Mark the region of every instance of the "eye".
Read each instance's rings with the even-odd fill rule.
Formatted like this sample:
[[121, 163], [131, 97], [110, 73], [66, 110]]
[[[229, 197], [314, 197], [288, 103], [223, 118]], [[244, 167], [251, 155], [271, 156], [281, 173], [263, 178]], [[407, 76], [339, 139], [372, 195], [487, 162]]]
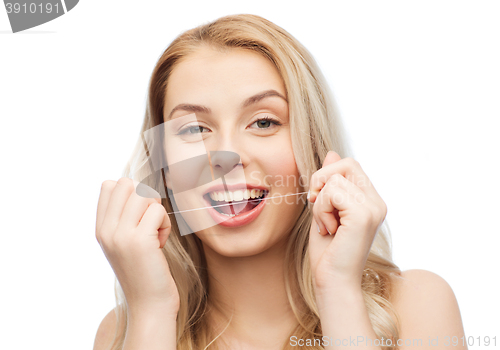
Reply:
[[275, 119], [268, 116], [264, 117], [257, 120], [251, 125], [257, 124], [258, 127], [256, 128], [263, 129], [269, 129], [271, 124], [275, 124], [273, 125], [278, 126], [282, 125], [279, 121]]
[[199, 125], [195, 125], [193, 126], [189, 126], [182, 129], [176, 134], [179, 135], [189, 135], [198, 134], [202, 133], [202, 129], [204, 129], [208, 130], [209, 129]]

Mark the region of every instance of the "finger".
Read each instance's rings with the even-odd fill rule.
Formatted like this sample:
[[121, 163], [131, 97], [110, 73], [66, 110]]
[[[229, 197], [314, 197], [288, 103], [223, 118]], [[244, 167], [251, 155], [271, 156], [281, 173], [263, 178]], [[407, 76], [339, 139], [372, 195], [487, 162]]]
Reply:
[[326, 156], [323, 162], [322, 167], [324, 167], [330, 164], [332, 164], [342, 159], [337, 153], [333, 151], [329, 151]]
[[[336, 207], [336, 209], [344, 210], [348, 208], [352, 204], [361, 204], [365, 202], [366, 198], [366, 194], [357, 186], [346, 178], [339, 174], [333, 174], [328, 180], [327, 182], [320, 192], [320, 196], [323, 191], [328, 192], [330, 188], [335, 187], [339, 187], [346, 191], [348, 197], [344, 199], [347, 202], [343, 203], [337, 203], [343, 207]], [[323, 196], [327, 201], [331, 199], [327, 196]], [[315, 202], [316, 202], [321, 198], [318, 196]]]
[[[315, 231], [317, 227], [317, 231], [321, 236], [325, 236], [329, 235], [329, 232], [324, 223], [320, 221], [319, 216], [319, 215], [313, 215], [313, 220], [316, 224], [315, 227]], [[317, 218], [315, 217], [317, 216]]]
[[333, 197], [337, 200], [343, 201], [343, 199], [349, 195], [341, 188], [337, 188], [331, 193], [320, 193], [319, 197], [320, 199], [317, 204], [315, 202], [315, 209], [313, 209], [314, 217], [319, 226], [320, 234], [323, 235], [334, 234], [337, 230], [340, 224], [340, 220], [339, 222], [333, 213], [336, 209], [335, 205], [332, 202]]
[[149, 186], [134, 179], [132, 179], [134, 186], [135, 191], [134, 192], [140, 197], [153, 199], [160, 204], [161, 204], [161, 195], [155, 190]]
[[157, 237], [160, 235], [164, 242], [161, 242], [164, 244], [170, 232], [171, 224], [170, 220], [163, 205], [156, 203], [152, 203], [148, 208], [144, 214], [139, 224], [138, 229], [148, 235], [153, 235]]
[[[167, 227], [169, 228], [161, 229], [161, 227], [158, 231], [158, 237], [160, 244], [160, 248], [163, 248], [165, 245], [167, 241], [169, 235], [171, 231], [171, 227]], [[167, 216], [168, 218], [168, 215]]]
[[168, 216], [167, 211], [163, 205], [162, 206], [162, 207], [164, 211], [164, 215], [163, 220], [158, 231], [158, 238], [160, 241], [160, 248], [163, 248], [167, 242], [168, 237], [170, 234], [172, 227], [172, 222], [171, 222], [169, 217]]
[[368, 177], [364, 172], [358, 162], [353, 159], [348, 157], [327, 165], [313, 174], [310, 185], [310, 195], [309, 199], [313, 204], [316, 199], [318, 194], [332, 175], [337, 174], [341, 175], [358, 187], [368, 196], [374, 198], [378, 196]]
[[105, 180], [101, 186], [101, 190], [98, 202], [96, 218], [96, 233], [99, 232], [103, 222], [108, 205], [111, 194], [116, 184], [116, 181], [110, 180]]
[[131, 179], [127, 178], [120, 178], [117, 182], [111, 194], [102, 225], [102, 227], [116, 227], [121, 217], [124, 208], [127, 202], [130, 195], [134, 190], [133, 184]]
[[[336, 152], [330, 151], [329, 151], [326, 156], [323, 162], [322, 167], [324, 167], [337, 161], [341, 159], [341, 158]], [[322, 222], [318, 220], [316, 223], [317, 228], [320, 235], [324, 236], [328, 234], [329, 233], [326, 228]]]
[[122, 220], [125, 227], [131, 227], [135, 228], [139, 225], [140, 221], [148, 208], [151, 204], [155, 203], [159, 204], [157, 199], [151, 198], [142, 197], [133, 191], [124, 207], [121, 220]]
[[323, 234], [334, 234], [340, 224], [340, 220], [339, 211], [346, 210], [362, 203], [363, 203], [365, 195], [359, 188], [339, 174], [334, 174], [325, 185], [321, 191], [314, 205], [315, 214], [319, 223], [320, 233]]

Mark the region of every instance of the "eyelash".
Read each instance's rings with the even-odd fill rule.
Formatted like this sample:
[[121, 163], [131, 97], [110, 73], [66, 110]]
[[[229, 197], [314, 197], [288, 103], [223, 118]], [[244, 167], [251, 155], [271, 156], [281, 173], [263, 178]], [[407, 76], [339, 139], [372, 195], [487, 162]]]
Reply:
[[[277, 120], [268, 116], [264, 116], [266, 117], [258, 119], [256, 121], [251, 124], [252, 125], [260, 121], [269, 121], [275, 125], [276, 126], [281, 126], [282, 124]], [[195, 129], [199, 130], [200, 128], [207, 129], [209, 128], [207, 128], [202, 126], [196, 125], [192, 126], [190, 126], [180, 130], [177, 134], [177, 135], [181, 135], [185, 134], [190, 130]], [[263, 128], [266, 129], [270, 129], [268, 128]], [[191, 133], [189, 134], [193, 134], [195, 133]]]
[[[252, 125], [258, 122], [263, 120], [265, 121], [269, 121], [275, 125], [276, 126], [281, 126], [282, 124], [277, 120], [266, 115], [264, 118], [257, 119], [256, 121], [252, 123]], [[268, 129], [267, 127], [266, 129]]]

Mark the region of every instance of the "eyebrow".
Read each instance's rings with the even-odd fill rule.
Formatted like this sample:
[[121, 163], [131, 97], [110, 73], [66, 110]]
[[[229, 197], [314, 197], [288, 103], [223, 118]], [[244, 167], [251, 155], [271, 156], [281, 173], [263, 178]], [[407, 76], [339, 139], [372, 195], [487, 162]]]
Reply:
[[[241, 108], [244, 108], [256, 103], [268, 97], [278, 97], [282, 99], [288, 103], [287, 99], [281, 94], [275, 90], [272, 89], [262, 92], [250, 97], [242, 103]], [[178, 110], [182, 110], [190, 112], [194, 112], [210, 114], [211, 113], [211, 109], [205, 106], [200, 105], [188, 104], [182, 103], [184, 104], [180, 104], [173, 108], [168, 117], [167, 120], [171, 119], [172, 115]]]

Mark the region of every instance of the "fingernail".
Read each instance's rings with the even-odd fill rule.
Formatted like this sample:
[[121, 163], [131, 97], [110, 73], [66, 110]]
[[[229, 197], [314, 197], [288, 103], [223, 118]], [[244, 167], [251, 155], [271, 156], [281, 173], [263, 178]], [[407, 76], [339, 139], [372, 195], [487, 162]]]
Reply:
[[311, 198], [310, 197], [310, 189], [307, 194], [307, 199]]
[[317, 227], [319, 233], [320, 231], [319, 224], [317, 224]]
[[331, 234], [331, 233], [328, 229], [327, 227], [326, 229], [329, 234], [330, 236]]

